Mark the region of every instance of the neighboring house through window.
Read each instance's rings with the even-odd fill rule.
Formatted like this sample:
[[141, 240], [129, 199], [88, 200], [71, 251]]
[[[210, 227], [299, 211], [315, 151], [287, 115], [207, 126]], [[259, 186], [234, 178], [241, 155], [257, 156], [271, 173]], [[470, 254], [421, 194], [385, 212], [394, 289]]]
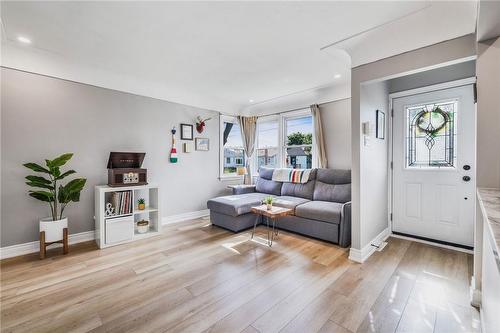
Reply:
[[[257, 175], [260, 167], [278, 168], [282, 167], [304, 169], [313, 167], [314, 139], [312, 116], [309, 109], [275, 115], [258, 117], [255, 150], [251, 160], [252, 175]], [[238, 167], [245, 166], [245, 157], [240, 130], [236, 117], [221, 116], [221, 178], [234, 177]]]

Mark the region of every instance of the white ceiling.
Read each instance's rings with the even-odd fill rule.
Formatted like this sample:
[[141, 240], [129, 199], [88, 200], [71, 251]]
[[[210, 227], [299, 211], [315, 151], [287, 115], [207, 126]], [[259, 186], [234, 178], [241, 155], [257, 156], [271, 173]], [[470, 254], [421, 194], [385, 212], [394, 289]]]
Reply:
[[[294, 99], [299, 103], [319, 102], [349, 96], [351, 61], [354, 66], [474, 32], [476, 13], [476, 2], [433, 2], [425, 1], [373, 2], [23, 2], [3, 2], [1, 3], [2, 35], [2, 65], [71, 80], [230, 113], [263, 112], [267, 104], [278, 109], [279, 101]], [[381, 27], [323, 50], [324, 46], [381, 25]], [[33, 44], [23, 45], [16, 40], [21, 35], [30, 38]], [[334, 74], [341, 74], [341, 79], [334, 79]]]

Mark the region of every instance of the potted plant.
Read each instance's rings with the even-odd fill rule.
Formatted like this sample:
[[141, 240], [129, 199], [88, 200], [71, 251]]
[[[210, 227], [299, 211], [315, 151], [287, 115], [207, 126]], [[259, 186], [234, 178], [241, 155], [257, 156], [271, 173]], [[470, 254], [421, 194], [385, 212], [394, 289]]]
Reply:
[[48, 177], [33, 175], [26, 176], [27, 181], [26, 184], [35, 189], [29, 191], [29, 195], [38, 200], [48, 203], [50, 208], [51, 216], [40, 219], [39, 224], [40, 232], [45, 231], [45, 243], [59, 241], [63, 239], [63, 230], [68, 227], [68, 219], [63, 214], [66, 207], [70, 202], [78, 202], [80, 198], [80, 194], [86, 182], [86, 178], [76, 178], [70, 181], [65, 185], [58, 183], [71, 174], [77, 173], [73, 170], [69, 170], [65, 172], [61, 172], [60, 167], [66, 164], [72, 157], [74, 153], [66, 153], [52, 160], [45, 160], [45, 167], [35, 163], [27, 163], [22, 165], [27, 168], [47, 176]]
[[145, 208], [145, 200], [144, 198], [140, 198], [139, 200], [138, 198], [138, 209], [140, 210], [144, 210]]
[[263, 203], [264, 204], [267, 206], [267, 210], [271, 210], [272, 208], [273, 203], [275, 202], [275, 198], [271, 196], [267, 196], [269, 197], [264, 198]]

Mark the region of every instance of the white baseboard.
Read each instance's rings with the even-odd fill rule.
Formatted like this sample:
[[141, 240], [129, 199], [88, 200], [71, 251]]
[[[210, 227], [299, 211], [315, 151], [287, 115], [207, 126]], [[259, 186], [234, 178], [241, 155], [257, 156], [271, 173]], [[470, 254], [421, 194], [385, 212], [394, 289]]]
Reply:
[[[39, 252], [39, 241], [31, 242], [4, 247], [0, 248], [0, 259], [4, 259], [36, 252]], [[68, 244], [74, 244], [82, 242], [94, 240], [95, 239], [94, 230], [90, 230], [92, 231], [88, 231], [75, 234], [70, 234], [68, 240]], [[54, 244], [53, 247], [61, 247], [63, 244]]]
[[362, 263], [368, 259], [378, 248], [372, 245], [373, 244], [377, 245], [377, 246], [387, 239], [390, 235], [389, 228], [386, 228], [380, 233], [365, 246], [361, 249], [350, 248], [349, 259], [358, 263]]
[[207, 209], [203, 210], [202, 210], [190, 212], [163, 217], [162, 220], [162, 225], [166, 225], [184, 221], [203, 217], [208, 216], [211, 212]]
[[481, 294], [481, 290], [476, 288], [476, 281], [475, 276], [472, 276], [471, 279], [470, 287], [470, 291], [471, 305], [477, 308], [480, 308], [481, 306], [482, 295]]
[[[32, 253], [39, 252], [39, 241], [35, 241], [31, 242], [4, 247], [0, 248], [0, 260]], [[209, 214], [209, 209], [196, 211], [164, 217], [162, 219], [162, 225], [165, 225], [198, 218], [210, 215]], [[82, 242], [94, 240], [95, 238], [94, 230], [69, 235], [69, 244], [74, 244]], [[60, 244], [54, 244], [53, 247], [58, 247], [63, 246]]]

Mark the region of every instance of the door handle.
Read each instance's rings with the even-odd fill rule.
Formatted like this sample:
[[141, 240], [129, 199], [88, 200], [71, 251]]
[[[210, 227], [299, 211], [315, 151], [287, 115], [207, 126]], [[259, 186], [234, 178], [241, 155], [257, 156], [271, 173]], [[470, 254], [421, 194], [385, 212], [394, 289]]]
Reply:
[[463, 181], [467, 182], [471, 180], [471, 177], [469, 176], [463, 176], [462, 179]]

